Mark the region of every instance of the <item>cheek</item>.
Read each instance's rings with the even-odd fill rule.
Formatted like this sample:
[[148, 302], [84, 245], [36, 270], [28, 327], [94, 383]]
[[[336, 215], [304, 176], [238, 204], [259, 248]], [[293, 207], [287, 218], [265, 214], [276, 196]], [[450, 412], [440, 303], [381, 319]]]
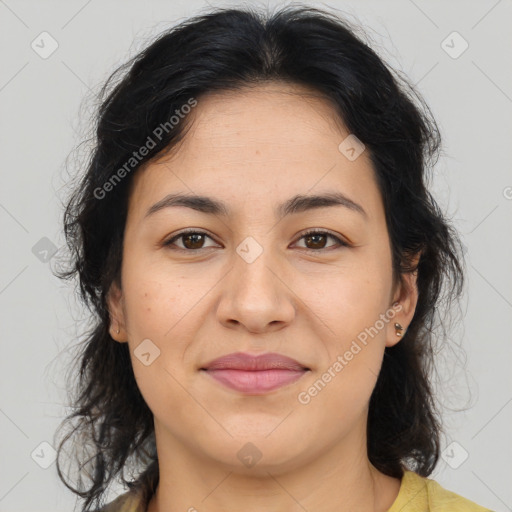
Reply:
[[130, 289], [127, 282], [126, 316], [129, 336], [130, 355], [135, 378], [138, 387], [146, 403], [156, 417], [164, 414], [170, 404], [178, 403], [186, 398], [181, 396], [183, 390], [180, 384], [185, 381], [184, 355], [191, 340], [192, 333], [187, 333], [187, 323], [180, 320], [186, 315], [186, 308], [180, 306], [178, 296], [184, 292], [180, 287], [165, 286], [156, 281], [142, 279], [138, 285]]
[[[379, 333], [373, 337], [360, 329], [356, 324], [357, 320], [352, 318], [350, 326], [339, 324], [339, 329], [342, 333], [338, 340], [327, 345], [328, 355], [325, 366], [316, 369], [314, 379], [305, 387], [301, 389], [296, 399], [305, 409], [309, 417], [323, 418], [321, 424], [334, 435], [341, 426], [353, 425], [360, 418], [364, 416], [381, 367], [385, 345], [383, 341], [383, 335]], [[357, 337], [361, 332], [366, 335]]]
[[132, 253], [127, 260], [123, 268], [123, 288], [126, 323], [131, 340], [134, 344], [139, 339], [149, 338], [163, 341], [172, 331], [174, 325], [186, 314], [187, 306], [182, 280], [178, 277], [167, 275], [156, 265], [136, 257], [138, 255]]
[[294, 286], [298, 296], [302, 298], [309, 310], [314, 312], [325, 328], [323, 334], [334, 344], [341, 343], [340, 349], [349, 338], [355, 337], [366, 328], [372, 327], [389, 305], [388, 300], [391, 284], [389, 273], [378, 264], [373, 264], [365, 259], [365, 265], [357, 266], [353, 265], [349, 268], [343, 268], [326, 276], [319, 280], [297, 280]]
[[126, 258], [123, 263], [123, 286], [126, 320], [129, 331], [135, 338], [146, 337], [153, 337], [165, 344], [179, 332], [181, 338], [186, 338], [188, 329], [203, 305], [202, 300], [218, 279], [215, 271], [205, 272], [205, 265], [183, 264], [179, 265], [169, 260], [163, 251], [135, 249], [137, 244], [132, 241], [130, 249], [125, 251]]
[[328, 283], [324, 283], [321, 290], [314, 292], [306, 303], [309, 308], [314, 311], [319, 319], [318, 326], [322, 330], [316, 333], [325, 354], [325, 367], [317, 369], [319, 381], [311, 391], [312, 395], [319, 393], [313, 400], [329, 408], [331, 404], [349, 414], [360, 412], [366, 405], [372, 393], [382, 362], [390, 319], [381, 320], [388, 309], [388, 299], [391, 282], [390, 275], [385, 263], [376, 259], [365, 258], [365, 265], [354, 265], [349, 269], [345, 268], [337, 273], [332, 273]]

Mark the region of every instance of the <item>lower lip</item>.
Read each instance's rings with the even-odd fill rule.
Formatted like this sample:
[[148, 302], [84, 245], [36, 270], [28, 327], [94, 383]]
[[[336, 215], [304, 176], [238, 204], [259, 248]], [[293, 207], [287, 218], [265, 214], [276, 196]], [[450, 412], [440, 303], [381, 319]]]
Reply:
[[258, 394], [268, 392], [294, 382], [301, 378], [308, 370], [291, 370], [275, 369], [255, 371], [248, 371], [228, 369], [219, 369], [217, 370], [205, 370], [211, 377], [228, 387], [244, 393], [249, 393]]

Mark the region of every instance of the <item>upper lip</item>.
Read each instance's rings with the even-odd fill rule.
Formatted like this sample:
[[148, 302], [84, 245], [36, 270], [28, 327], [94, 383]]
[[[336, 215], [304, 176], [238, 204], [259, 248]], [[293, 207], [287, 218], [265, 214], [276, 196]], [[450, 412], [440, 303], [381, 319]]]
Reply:
[[305, 366], [292, 358], [276, 353], [269, 353], [257, 355], [253, 355], [246, 353], [239, 352], [226, 355], [213, 360], [200, 368], [203, 370], [210, 370], [229, 369], [251, 371], [259, 371], [272, 369], [299, 370], [310, 370]]

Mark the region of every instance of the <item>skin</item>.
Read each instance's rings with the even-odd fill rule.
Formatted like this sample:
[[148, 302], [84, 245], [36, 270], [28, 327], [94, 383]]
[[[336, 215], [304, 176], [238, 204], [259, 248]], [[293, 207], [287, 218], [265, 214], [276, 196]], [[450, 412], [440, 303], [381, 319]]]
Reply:
[[[193, 121], [190, 131], [176, 150], [140, 169], [134, 177], [129, 202], [120, 286], [113, 285], [108, 296], [113, 339], [129, 345], [136, 382], [153, 414], [160, 467], [160, 484], [148, 508], [149, 512], [202, 511], [336, 512], [354, 510], [387, 511], [399, 492], [400, 480], [381, 474], [368, 460], [366, 445], [368, 405], [386, 349], [400, 341], [393, 323], [398, 322], [407, 330], [417, 303], [416, 274], [402, 275], [402, 282], [393, 283], [390, 244], [382, 201], [367, 150], [351, 162], [337, 147], [349, 134], [326, 101], [305, 89], [277, 82], [248, 89], [202, 96], [189, 116]], [[296, 359], [311, 369], [298, 381], [262, 395], [247, 395], [225, 387], [198, 369], [215, 358], [237, 351], [255, 353], [277, 352]], [[307, 405], [296, 399], [347, 351], [359, 333], [376, 322], [396, 302], [402, 308]], [[311, 194], [338, 190], [363, 207], [367, 216], [339, 205], [319, 208], [276, 219], [273, 208], [296, 194]], [[147, 210], [166, 195], [177, 192], [209, 196], [225, 202], [231, 211], [231, 216], [210, 215], [184, 207], [168, 207], [146, 217]], [[161, 354], [147, 367], [133, 353], [145, 338], [159, 348]], [[173, 243], [187, 253], [162, 245], [184, 228], [196, 228], [210, 235], [199, 242], [182, 237]], [[235, 250], [250, 235], [264, 251], [250, 264]], [[249, 442], [257, 448], [262, 456], [252, 468], [242, 464], [236, 454]], [[344, 247], [328, 236], [309, 241], [302, 233], [312, 228], [325, 229], [352, 245]]]

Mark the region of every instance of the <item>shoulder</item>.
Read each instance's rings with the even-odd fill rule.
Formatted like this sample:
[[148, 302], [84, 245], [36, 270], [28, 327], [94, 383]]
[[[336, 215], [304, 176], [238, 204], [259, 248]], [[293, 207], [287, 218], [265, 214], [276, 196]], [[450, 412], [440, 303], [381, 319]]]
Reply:
[[95, 512], [145, 512], [145, 508], [142, 500], [142, 496], [140, 492], [136, 490], [131, 490], [121, 495]]
[[434, 480], [428, 478], [422, 477], [415, 473], [410, 471], [405, 471], [399, 493], [389, 512], [493, 512], [488, 509], [481, 506], [455, 493], [444, 488]]

